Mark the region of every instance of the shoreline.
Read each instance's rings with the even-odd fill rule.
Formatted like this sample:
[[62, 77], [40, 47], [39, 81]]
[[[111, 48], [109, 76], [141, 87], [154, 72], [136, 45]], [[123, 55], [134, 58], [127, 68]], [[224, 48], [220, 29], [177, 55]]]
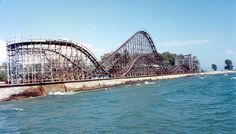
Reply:
[[133, 84], [146, 82], [144, 81], [154, 81], [172, 79], [191, 76], [211, 75], [224, 74], [236, 73], [236, 71], [211, 71], [209, 72], [196, 73], [180, 74], [162, 75], [158, 76], [154, 76], [134, 77], [127, 78], [111, 79], [101, 79], [91, 80], [79, 81], [63, 82], [51, 83], [39, 84], [17, 85], [8, 85], [0, 86], [0, 102], [6, 101], [17, 100], [36, 97], [45, 96], [58, 92], [77, 92], [93, 90], [101, 90], [102, 88], [106, 88], [119, 86]]

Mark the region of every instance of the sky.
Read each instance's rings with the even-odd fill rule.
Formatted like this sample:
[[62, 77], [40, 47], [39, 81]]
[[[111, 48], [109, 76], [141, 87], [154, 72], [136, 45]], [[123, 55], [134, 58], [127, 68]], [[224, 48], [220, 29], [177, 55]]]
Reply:
[[35, 39], [43, 38], [58, 39], [67, 39], [85, 44], [95, 55], [99, 59], [101, 55], [107, 52], [113, 51], [125, 42], [131, 35], [140, 30], [144, 30], [148, 32], [152, 38], [159, 53], [168, 51], [172, 53], [183, 54], [192, 54], [198, 57], [200, 61], [202, 69], [210, 70], [212, 63], [217, 64], [219, 69], [223, 69], [224, 65], [224, 60], [230, 58], [236, 68], [236, 0], [59, 0], [0, 0], [0, 63], [6, 61], [6, 42], [13, 40], [28, 39], [32, 38]]

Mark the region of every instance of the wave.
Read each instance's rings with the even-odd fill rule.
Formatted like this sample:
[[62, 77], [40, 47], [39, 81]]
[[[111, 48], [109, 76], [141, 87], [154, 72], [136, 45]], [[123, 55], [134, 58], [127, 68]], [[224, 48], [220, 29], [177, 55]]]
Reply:
[[141, 86], [141, 84], [136, 84], [137, 86]]
[[10, 110], [14, 111], [18, 111], [21, 112], [25, 110], [21, 108], [13, 108]]
[[76, 93], [77, 92], [49, 92], [48, 96], [49, 95], [72, 95]]
[[147, 85], [151, 84], [155, 84], [155, 82], [144, 81], [146, 82], [143, 83]]
[[236, 77], [233, 77], [230, 79], [235, 80], [236, 80]]
[[16, 111], [21, 112], [25, 110], [21, 108], [17, 108], [13, 107], [14, 108], [4, 108], [0, 109], [0, 112], [5, 111]]
[[198, 78], [202, 80], [203, 80], [208, 76], [199, 76]]
[[110, 88], [102, 88], [107, 91], [108, 90], [110, 90]]

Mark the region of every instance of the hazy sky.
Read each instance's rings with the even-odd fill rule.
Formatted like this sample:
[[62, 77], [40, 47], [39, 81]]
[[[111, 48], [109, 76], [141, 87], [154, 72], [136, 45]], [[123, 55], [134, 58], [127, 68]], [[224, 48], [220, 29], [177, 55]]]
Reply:
[[104, 53], [114, 50], [130, 37], [134, 33], [139, 30], [144, 30], [149, 32], [156, 46], [158, 52], [171, 51], [169, 52], [186, 54], [191, 53], [199, 57], [203, 69], [210, 69], [210, 65], [215, 62], [222, 70], [225, 58], [231, 58], [236, 68], [236, 0], [59, 0], [0, 0], [0, 62], [6, 60], [5, 47], [4, 42], [17, 38], [53, 38], [51, 39], [66, 38], [75, 41], [81, 42], [86, 44], [98, 58]]

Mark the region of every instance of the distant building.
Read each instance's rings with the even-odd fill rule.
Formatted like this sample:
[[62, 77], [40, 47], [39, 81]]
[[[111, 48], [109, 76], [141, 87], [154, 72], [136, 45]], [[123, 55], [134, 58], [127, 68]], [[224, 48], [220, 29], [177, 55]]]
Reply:
[[198, 61], [196, 56], [192, 56], [191, 54], [185, 55], [179, 54], [181, 55], [176, 55], [175, 58], [175, 66], [185, 65], [186, 66], [190, 69], [188, 70], [198, 70], [199, 68], [199, 61]]

